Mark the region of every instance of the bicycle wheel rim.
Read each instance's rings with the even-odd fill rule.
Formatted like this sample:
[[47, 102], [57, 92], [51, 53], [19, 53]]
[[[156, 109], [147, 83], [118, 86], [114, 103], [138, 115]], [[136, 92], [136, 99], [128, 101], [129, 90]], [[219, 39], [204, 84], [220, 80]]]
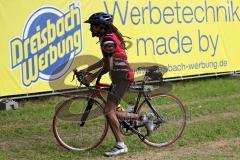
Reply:
[[[181, 113], [181, 122], [178, 129], [176, 129], [176, 134], [167, 140], [164, 141], [160, 143], [156, 142], [152, 142], [152, 140], [148, 140], [151, 138], [147, 137], [144, 139], [143, 140], [144, 143], [150, 146], [158, 148], [166, 147], [172, 144], [178, 140], [181, 136], [186, 127], [187, 120], [186, 111], [184, 106], [178, 98], [172, 95], [164, 93], [159, 93], [161, 94], [156, 94], [151, 96], [150, 99], [151, 99], [150, 102], [151, 104], [152, 100], [158, 97], [166, 97], [170, 99], [177, 104], [177, 107], [175, 108], [178, 108], [180, 113]], [[139, 113], [144, 106], [144, 103], [148, 105], [145, 99], [140, 105], [137, 111]], [[157, 130], [153, 132], [158, 132], [158, 130], [161, 130], [161, 125]], [[140, 136], [139, 138], [141, 138]], [[163, 124], [164, 126], [164, 123]]]
[[[90, 135], [94, 139], [96, 139], [91, 142], [88, 138], [86, 140], [83, 136], [82, 139], [82, 140], [87, 141], [92, 144], [90, 144], [83, 147], [78, 146], [74, 146], [74, 145], [66, 141], [66, 137], [68, 138], [73, 135], [71, 134], [67, 135], [63, 135], [61, 132], [62, 129], [60, 129], [59, 124], [61, 118], [59, 118], [60, 113], [63, 111], [66, 106], [66, 104], [72, 103], [72, 101], [81, 100], [89, 100], [89, 97], [82, 97], [78, 96], [78, 97], [71, 98], [63, 102], [57, 109], [53, 117], [52, 126], [53, 133], [58, 143], [61, 146], [68, 150], [79, 151], [88, 151], [93, 149], [99, 146], [104, 139], [107, 133], [108, 129], [108, 124], [104, 114], [102, 105], [98, 102], [96, 100], [92, 99], [93, 103], [98, 110], [97, 110], [100, 115], [100, 118], [98, 116], [98, 119], [87, 119], [83, 128], [81, 128], [83, 133], [85, 128], [87, 127], [94, 122], [98, 122], [98, 124], [100, 119], [101, 119], [101, 129], [97, 135], [98, 136], [94, 135], [94, 133], [98, 133], [98, 130], [95, 129], [94, 132], [83, 134], [85, 135]], [[70, 129], [68, 127], [66, 131], [69, 131], [70, 133]], [[80, 143], [82, 143], [82, 141], [77, 141]], [[91, 110], [90, 114], [92, 112]], [[92, 115], [88, 116], [91, 117], [91, 116]]]

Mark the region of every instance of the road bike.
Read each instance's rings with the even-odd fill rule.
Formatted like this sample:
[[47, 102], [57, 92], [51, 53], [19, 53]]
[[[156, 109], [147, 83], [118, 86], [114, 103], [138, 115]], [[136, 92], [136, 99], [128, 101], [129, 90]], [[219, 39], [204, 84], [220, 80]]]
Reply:
[[[187, 117], [185, 108], [182, 102], [176, 97], [168, 93], [161, 92], [161, 87], [159, 87], [159, 93], [153, 91], [159, 86], [164, 85], [162, 78], [162, 74], [157, 73], [158, 67], [154, 66], [142, 67], [140, 69], [145, 71], [143, 80], [134, 82], [130, 85], [129, 90], [137, 94], [138, 95], [134, 97], [135, 103], [132, 109], [127, 111], [129, 112], [143, 115], [151, 112], [153, 116], [153, 123], [154, 127], [151, 133], [141, 122], [128, 119], [119, 120], [122, 134], [126, 136], [136, 135], [146, 144], [150, 146], [159, 148], [166, 147], [172, 144], [180, 138], [186, 126]], [[71, 97], [64, 101], [59, 103], [54, 114], [52, 124], [52, 128], [54, 136], [59, 144], [66, 149], [77, 151], [89, 151], [99, 146], [106, 136], [109, 127], [106, 116], [103, 111], [106, 101], [107, 94], [110, 94], [111, 86], [97, 82], [95, 86], [91, 86], [82, 81], [88, 73], [81, 74], [75, 70], [74, 73], [80, 83], [86, 85], [85, 95], [80, 95]], [[150, 77], [155, 77], [155, 81], [148, 81]]]

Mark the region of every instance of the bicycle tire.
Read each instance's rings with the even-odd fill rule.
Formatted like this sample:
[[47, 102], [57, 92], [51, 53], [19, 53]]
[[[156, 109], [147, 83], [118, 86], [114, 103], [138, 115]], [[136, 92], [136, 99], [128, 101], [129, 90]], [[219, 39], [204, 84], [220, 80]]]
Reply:
[[[52, 122], [52, 130], [55, 138], [60, 146], [68, 150], [79, 151], [88, 151], [93, 149], [99, 146], [104, 139], [107, 133], [108, 129], [108, 123], [106, 118], [104, 114], [102, 105], [97, 101], [88, 97], [78, 96], [79, 97], [74, 97], [66, 100], [58, 105], [54, 114]], [[93, 105], [92, 109], [89, 113], [88, 117], [83, 127], [80, 126], [80, 119], [82, 115], [84, 109], [86, 108], [83, 102], [89, 102], [90, 99]], [[72, 110], [76, 110], [74, 111], [78, 113], [80, 109], [80, 114], [75, 114]], [[96, 113], [98, 115], [92, 115]], [[95, 127], [94, 129], [90, 127]]]
[[[187, 120], [186, 111], [184, 106], [180, 100], [176, 97], [170, 94], [166, 93], [159, 93], [157, 94], [152, 95], [149, 97], [149, 101], [153, 107], [160, 115], [165, 121], [164, 123], [160, 124], [159, 128], [153, 131], [153, 132], [150, 136], [146, 136], [143, 140], [139, 135], [139, 137], [143, 142], [149, 146], [158, 148], [167, 147], [177, 141], [181, 136], [186, 127]], [[137, 113], [141, 115], [142, 113], [146, 112], [152, 112], [149, 110], [151, 110], [147, 101], [148, 100], [144, 100], [140, 105], [137, 110]], [[159, 105], [159, 102], [157, 102], [153, 103], [154, 100], [159, 101], [161, 99], [160, 98], [169, 98], [170, 101], [171, 99], [173, 103], [166, 104], [168, 103], [167, 101], [168, 99], [162, 100], [165, 104]], [[178, 120], [181, 123], [178, 129], [174, 128], [177, 122]], [[143, 134], [147, 132], [147, 129], [144, 129], [140, 128], [140, 132]], [[177, 110], [179, 111], [179, 115], [174, 115]], [[172, 118], [169, 114], [170, 112], [174, 113]], [[176, 109], [174, 112], [173, 106], [175, 105]], [[166, 132], [165, 136], [163, 133], [165, 128]], [[172, 135], [171, 135], [173, 131], [176, 132]], [[180, 118], [180, 120], [177, 119], [177, 121], [176, 120], [176, 118]], [[156, 100], [158, 98], [160, 99]], [[176, 105], [173, 104], [175, 103]]]

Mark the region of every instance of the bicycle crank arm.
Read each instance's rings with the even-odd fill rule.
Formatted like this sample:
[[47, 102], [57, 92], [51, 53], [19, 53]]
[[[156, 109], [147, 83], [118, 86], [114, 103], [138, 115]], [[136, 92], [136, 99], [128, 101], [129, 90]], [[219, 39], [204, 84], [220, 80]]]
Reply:
[[132, 126], [127, 123], [128, 122], [123, 121], [122, 124], [123, 122], [124, 126], [128, 126], [126, 127], [134, 133], [138, 135], [143, 142], [146, 136], [142, 134], [136, 129]]

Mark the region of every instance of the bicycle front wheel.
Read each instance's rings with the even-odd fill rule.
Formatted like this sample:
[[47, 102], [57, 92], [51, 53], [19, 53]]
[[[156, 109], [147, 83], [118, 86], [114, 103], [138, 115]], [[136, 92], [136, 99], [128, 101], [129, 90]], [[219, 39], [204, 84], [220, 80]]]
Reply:
[[64, 101], [57, 106], [53, 119], [52, 123], [52, 127], [54, 135], [57, 141], [60, 145], [66, 149], [70, 150], [79, 151], [85, 151], [90, 150], [97, 147], [101, 143], [105, 137], [107, 133], [108, 128], [108, 124], [103, 111], [102, 105], [94, 99], [87, 97], [75, 97]]
[[149, 113], [153, 113], [154, 117], [153, 121], [154, 129], [148, 136], [147, 131], [148, 130], [144, 127], [140, 127], [139, 130], [143, 135], [147, 135], [143, 140], [144, 143], [150, 146], [159, 148], [164, 147], [166, 147], [174, 143], [182, 134], [186, 126], [187, 117], [186, 116], [186, 111], [183, 104], [181, 102], [178, 98], [172, 95], [164, 93], [159, 94], [151, 95], [149, 100], [144, 100], [141, 104], [137, 110], [138, 114], [143, 115]]

